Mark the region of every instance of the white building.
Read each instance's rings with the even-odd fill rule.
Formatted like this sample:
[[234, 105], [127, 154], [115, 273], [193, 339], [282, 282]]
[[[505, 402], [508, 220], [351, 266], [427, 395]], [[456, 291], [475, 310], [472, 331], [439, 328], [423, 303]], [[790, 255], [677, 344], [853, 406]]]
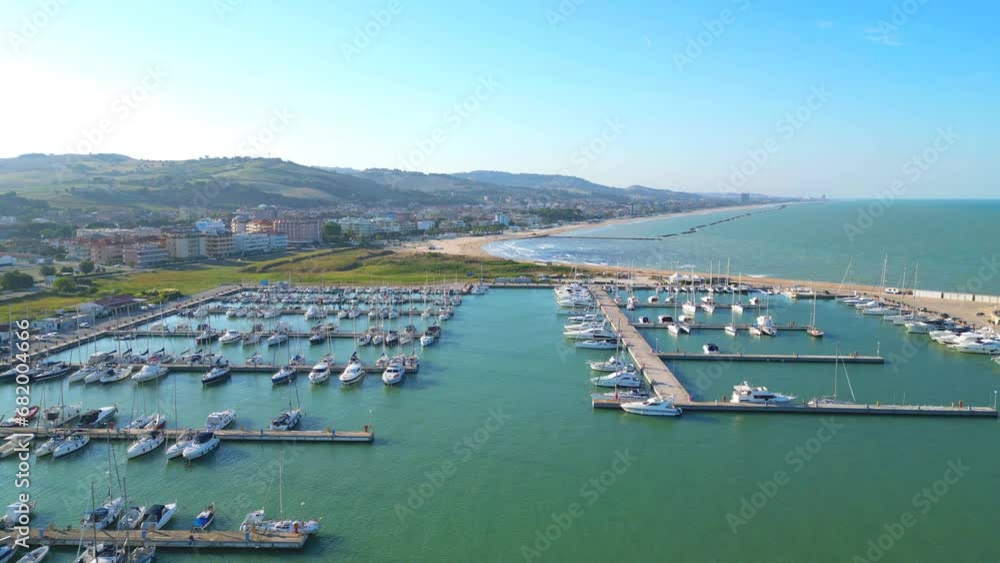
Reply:
[[285, 251], [288, 246], [288, 237], [282, 234], [254, 233], [239, 233], [232, 236], [232, 252], [237, 255], [256, 254]]
[[204, 218], [194, 223], [195, 228], [203, 234], [216, 235], [226, 231], [228, 226], [221, 220], [217, 219]]

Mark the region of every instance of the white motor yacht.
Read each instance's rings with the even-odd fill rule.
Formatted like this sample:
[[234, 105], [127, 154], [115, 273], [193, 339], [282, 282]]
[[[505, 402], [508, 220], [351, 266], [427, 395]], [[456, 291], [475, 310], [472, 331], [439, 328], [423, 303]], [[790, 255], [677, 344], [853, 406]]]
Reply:
[[609, 375], [591, 378], [591, 383], [600, 387], [613, 387], [634, 388], [641, 387], [643, 383], [642, 379], [634, 372], [621, 370]]
[[761, 386], [754, 387], [745, 381], [740, 384], [734, 386], [734, 390], [731, 397], [731, 402], [736, 403], [769, 404], [779, 404], [788, 403], [796, 398], [793, 396], [788, 396], [777, 393], [771, 392], [765, 387]]
[[184, 449], [182, 454], [185, 459], [189, 460], [193, 460], [204, 456], [218, 448], [220, 441], [219, 437], [212, 431], [202, 431], [197, 434], [192, 442]]
[[234, 421], [236, 416], [236, 410], [231, 408], [225, 410], [213, 412], [207, 416], [204, 428], [207, 431], [215, 431], [224, 429]]
[[396, 385], [402, 381], [405, 371], [402, 365], [397, 363], [391, 363], [385, 370], [382, 375], [383, 382], [387, 385]]
[[220, 344], [226, 345], [227, 344], [232, 344], [240, 341], [243, 339], [243, 335], [239, 331], [235, 330], [227, 330], [219, 339]]
[[352, 360], [345, 368], [339, 377], [340, 382], [345, 385], [348, 385], [356, 383], [362, 380], [365, 374], [365, 370], [361, 363], [356, 360]]
[[332, 358], [328, 355], [323, 358], [316, 364], [312, 368], [308, 376], [310, 383], [322, 383], [328, 380], [331, 374], [331, 366], [333, 362]]
[[142, 382], [154, 380], [160, 378], [168, 373], [168, 368], [157, 362], [150, 362], [141, 368], [139, 372], [131, 376], [131, 379], [136, 382]]
[[676, 417], [682, 415], [682, 409], [674, 406], [674, 401], [672, 396], [667, 398], [653, 397], [640, 401], [628, 402], [621, 403], [620, 406], [623, 410], [629, 413], [650, 416]]

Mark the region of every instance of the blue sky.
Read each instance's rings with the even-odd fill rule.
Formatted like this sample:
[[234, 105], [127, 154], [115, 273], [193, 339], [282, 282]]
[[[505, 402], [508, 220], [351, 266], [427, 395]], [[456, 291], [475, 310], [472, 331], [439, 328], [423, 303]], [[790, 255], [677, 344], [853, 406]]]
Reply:
[[[314, 165], [403, 168], [443, 172], [481, 169], [574, 174], [602, 183], [711, 191], [728, 187], [775, 194], [872, 197], [901, 180], [904, 197], [996, 197], [998, 176], [992, 163], [998, 144], [998, 41], [992, 24], [1000, 9], [983, 3], [927, 1], [757, 2], [753, 0], [608, 2], [589, 0], [483, 2], [182, 0], [167, 3], [51, 0], [0, 3], [0, 76], [4, 76], [5, 135], [0, 136], [0, 157], [33, 152], [117, 152], [145, 158], [185, 158], [241, 154], [270, 155]], [[916, 179], [903, 171], [920, 154], [933, 159]], [[940, 143], [942, 130], [953, 141]]]

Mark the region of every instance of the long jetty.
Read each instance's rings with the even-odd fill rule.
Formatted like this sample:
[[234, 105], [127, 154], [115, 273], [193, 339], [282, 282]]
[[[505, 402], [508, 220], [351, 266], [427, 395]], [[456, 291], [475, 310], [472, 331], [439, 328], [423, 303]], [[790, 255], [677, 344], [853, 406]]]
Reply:
[[665, 360], [696, 361], [761, 362], [815, 363], [875, 364], [883, 364], [885, 361], [883, 357], [854, 355], [841, 356], [835, 355], [783, 354], [761, 354], [721, 353], [703, 354], [683, 352], [659, 352], [658, 356]]
[[[266, 442], [273, 441], [348, 443], [374, 443], [374, 431], [368, 429], [360, 431], [327, 430], [298, 430], [280, 431], [264, 430], [230, 429], [213, 432], [223, 441], [245, 441]], [[93, 440], [133, 440], [150, 431], [137, 429], [116, 429], [102, 428], [84, 429], [30, 427], [0, 427], [0, 436], [9, 436], [15, 434], [32, 434], [37, 438], [46, 438], [53, 435], [70, 431], [87, 433]], [[174, 439], [187, 430], [175, 429], [163, 429], [166, 439]]]
[[[663, 363], [661, 354], [656, 353], [607, 292], [598, 286], [589, 286], [590, 290], [597, 304], [614, 329], [619, 332], [623, 344], [653, 392], [664, 397], [672, 395], [676, 405], [688, 411], [726, 412], [733, 413], [778, 413], [830, 415], [834, 414], [903, 416], [997, 417], [997, 410], [992, 408], [966, 406], [961, 402], [950, 406], [918, 405], [847, 404], [843, 403], [810, 405], [804, 404], [786, 404], [782, 405], [739, 403], [724, 401], [695, 401], [669, 368]], [[620, 409], [620, 401], [612, 398], [593, 398], [592, 403], [593, 408]], [[708, 356], [717, 360], [718, 355]]]
[[662, 396], [673, 395], [676, 404], [686, 404], [691, 402], [691, 398], [687, 391], [666, 365], [661, 360], [653, 349], [607, 292], [596, 286], [591, 286], [590, 290], [600, 308], [615, 330], [620, 334], [620, 338], [635, 363], [639, 368], [654, 392]]
[[305, 534], [283, 533], [271, 533], [265, 534], [253, 531], [220, 531], [150, 530], [141, 531], [133, 530], [84, 530], [67, 527], [62, 529], [50, 526], [45, 528], [31, 528], [26, 542], [32, 545], [38, 545], [75, 547], [84, 542], [93, 542], [120, 545], [127, 541], [132, 546], [138, 545], [169, 549], [263, 549], [302, 550], [309, 536]]

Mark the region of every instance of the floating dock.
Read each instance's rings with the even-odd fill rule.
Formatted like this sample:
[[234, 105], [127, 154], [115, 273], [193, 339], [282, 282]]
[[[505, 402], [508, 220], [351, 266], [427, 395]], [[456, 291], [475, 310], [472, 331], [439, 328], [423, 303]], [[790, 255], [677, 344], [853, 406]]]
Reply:
[[591, 286], [590, 290], [602, 312], [612, 325], [613, 329], [619, 332], [622, 341], [634, 362], [640, 369], [653, 391], [662, 396], [673, 395], [677, 404], [691, 403], [691, 399], [687, 391], [657, 355], [645, 339], [633, 325], [607, 292], [596, 286]]
[[309, 536], [305, 534], [280, 533], [264, 534], [253, 532], [231, 531], [216, 531], [194, 532], [187, 530], [148, 530], [144, 531], [132, 530], [85, 530], [69, 528], [59, 529], [52, 527], [30, 529], [27, 541], [32, 545], [37, 545], [77, 547], [82, 543], [90, 543], [94, 542], [108, 544], [123, 544], [127, 539], [130, 546], [148, 546], [160, 548], [198, 549], [268, 549], [299, 550], [303, 548]]
[[741, 354], [725, 353], [705, 354], [681, 352], [659, 352], [658, 356], [665, 360], [696, 361], [721, 361], [744, 362], [777, 362], [800, 363], [834, 363], [857, 364], [884, 364], [884, 357], [876, 356], [847, 355], [849, 356], [825, 355], [789, 354]]
[[[230, 364], [231, 373], [252, 374], [273, 374], [285, 366], [270, 364], [248, 364], [234, 365]], [[214, 367], [213, 365], [169, 363], [162, 365], [172, 372], [182, 372], [200, 375]], [[298, 374], [307, 374], [312, 370], [310, 365], [291, 366]], [[362, 364], [366, 371], [371, 372], [384, 370], [386, 368], [378, 368], [371, 364]], [[405, 374], [418, 374], [419, 368], [405, 367]], [[85, 364], [70, 363], [71, 369], [81, 369]], [[131, 364], [138, 368], [143, 364]], [[331, 370], [335, 369], [335, 365], [330, 364]], [[108, 384], [95, 384], [98, 385], [112, 385], [116, 382]], [[131, 381], [129, 378], [121, 381]], [[146, 381], [145, 384], [153, 381]]]
[[[213, 432], [223, 441], [251, 441], [258, 442], [281, 441], [304, 442], [349, 443], [374, 443], [374, 432], [368, 429], [359, 431], [327, 430], [300, 430], [278, 431], [266, 430], [228, 429]], [[52, 429], [29, 427], [0, 427], [0, 436], [8, 436], [12, 434], [33, 434], [37, 440], [46, 438], [54, 434], [71, 430], [75, 432], [86, 432], [94, 440], [133, 440], [149, 431], [145, 430], [96, 428], [98, 429]], [[199, 429], [164, 429], [167, 440], [173, 440], [185, 431]]]
[[[163, 330], [136, 330], [130, 331], [116, 330], [107, 332], [107, 336], [118, 337], [153, 338], [168, 337], [189, 338], [194, 339], [200, 336], [202, 331], [184, 330], [169, 331]], [[288, 332], [284, 333], [290, 338], [308, 338], [317, 334], [331, 338], [360, 338], [364, 333], [329, 331], [320, 331], [316, 332]], [[241, 342], [234, 341], [228, 345], [235, 349], [241, 347]], [[262, 338], [258, 346], [267, 346], [266, 340]], [[221, 334], [217, 334], [211, 340], [216, 342]], [[274, 345], [269, 348], [276, 348], [281, 345]], [[263, 336], [271, 336], [270, 332]]]
[[[727, 325], [722, 323], [687, 323], [691, 330], [724, 330]], [[788, 324], [774, 325], [774, 327], [779, 333], [783, 331], [803, 332], [812, 327], [806, 325]], [[635, 323], [636, 329], [667, 329], [671, 323]], [[739, 331], [746, 331], [753, 325], [747, 324], [738, 324], [734, 326]]]
[[[589, 286], [590, 290], [597, 304], [614, 329], [619, 332], [626, 349], [653, 392], [663, 397], [672, 395], [676, 405], [688, 411], [752, 413], [779, 413], [833, 415], [933, 416], [968, 417], [997, 417], [997, 410], [992, 408], [966, 406], [961, 403], [950, 406], [913, 405], [849, 404], [823, 405], [812, 407], [802, 404], [769, 405], [720, 401], [694, 401], [678, 379], [662, 361], [664, 354], [655, 352], [608, 293], [598, 286]], [[620, 403], [617, 399], [597, 398], [591, 400], [593, 408], [606, 409], [620, 409]], [[725, 355], [704, 355], [690, 354], [682, 359], [723, 360]], [[874, 360], [867, 363], [879, 363]], [[840, 360], [847, 359], [841, 355]], [[741, 355], [730, 355], [736, 358]], [[774, 357], [786, 355], [770, 355]]]
[[[904, 405], [858, 404], [854, 405], [843, 404], [810, 406], [805, 404], [783, 405], [770, 405], [743, 403], [734, 403], [722, 401], [706, 402], [689, 402], [684, 404], [674, 401], [677, 405], [687, 411], [754, 413], [785, 413], [789, 414], [850, 415], [918, 416], [967, 417], [997, 417], [997, 411], [987, 407]], [[620, 401], [608, 398], [592, 399], [592, 407], [599, 409], [620, 409]]]

